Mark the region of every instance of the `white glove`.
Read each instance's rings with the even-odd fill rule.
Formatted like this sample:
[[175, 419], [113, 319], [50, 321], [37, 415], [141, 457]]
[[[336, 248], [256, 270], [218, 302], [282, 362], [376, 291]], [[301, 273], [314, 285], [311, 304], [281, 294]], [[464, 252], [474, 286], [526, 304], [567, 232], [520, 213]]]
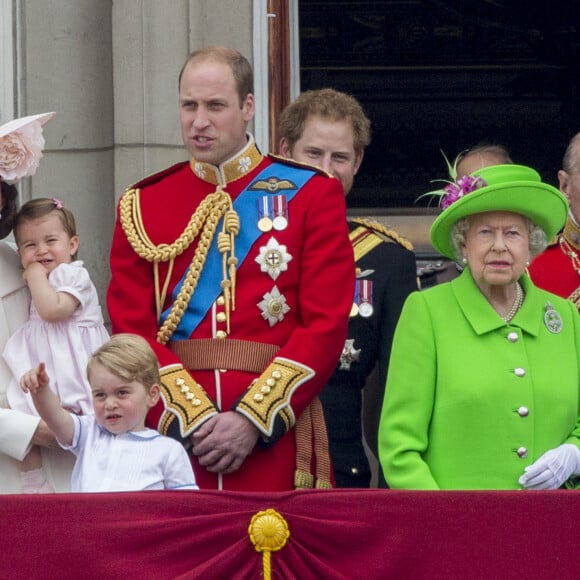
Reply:
[[531, 465], [525, 468], [524, 473], [519, 479], [519, 483], [527, 489], [532, 489], [537, 490], [544, 489], [557, 489], [573, 475], [580, 474], [580, 449], [576, 446], [572, 444], [563, 444], [558, 447], [550, 450], [546, 452]]

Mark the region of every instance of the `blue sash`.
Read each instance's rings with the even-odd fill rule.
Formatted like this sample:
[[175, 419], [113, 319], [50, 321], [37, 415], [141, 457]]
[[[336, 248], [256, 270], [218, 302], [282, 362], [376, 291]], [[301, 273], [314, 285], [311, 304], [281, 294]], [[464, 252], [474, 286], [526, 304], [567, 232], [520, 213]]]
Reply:
[[[235, 253], [238, 260], [238, 268], [242, 265], [255, 241], [263, 234], [257, 227], [257, 214], [258, 202], [263, 196], [268, 194], [268, 190], [261, 188], [251, 189], [259, 181], [266, 181], [271, 177], [287, 180], [295, 187], [276, 191], [275, 194], [284, 194], [289, 205], [294, 196], [315, 173], [314, 171], [286, 165], [279, 163], [272, 163], [261, 172], [238, 196], [232, 204], [240, 219], [240, 231], [235, 241]], [[223, 225], [223, 217], [218, 225], [196, 288], [188, 306], [173, 335], [172, 340], [182, 340], [189, 339], [192, 334], [222, 291], [220, 284], [222, 277], [222, 258], [217, 246], [218, 233]], [[172, 299], [175, 301], [187, 275], [186, 271], [172, 293]], [[161, 326], [169, 314], [171, 307], [162, 313], [159, 325]]]

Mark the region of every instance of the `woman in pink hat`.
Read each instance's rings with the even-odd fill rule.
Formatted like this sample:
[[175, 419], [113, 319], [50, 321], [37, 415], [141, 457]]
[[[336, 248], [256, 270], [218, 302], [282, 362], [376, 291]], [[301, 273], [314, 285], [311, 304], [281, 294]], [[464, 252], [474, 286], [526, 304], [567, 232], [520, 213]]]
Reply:
[[[37, 417], [7, 408], [6, 390], [12, 376], [4, 361], [0, 356], [0, 493], [21, 493], [22, 487], [19, 464], [33, 444], [40, 446], [47, 479], [47, 486], [57, 491], [69, 491], [74, 456], [60, 449], [44, 422]], [[35, 174], [44, 144], [41, 126], [53, 117], [54, 112], [20, 118], [0, 126], [0, 240], [10, 235], [17, 207], [17, 190], [15, 184], [19, 179]], [[0, 342], [1, 352], [11, 334], [29, 318], [30, 296], [22, 277], [22, 271], [19, 257], [12, 245], [5, 241], [0, 242]]]

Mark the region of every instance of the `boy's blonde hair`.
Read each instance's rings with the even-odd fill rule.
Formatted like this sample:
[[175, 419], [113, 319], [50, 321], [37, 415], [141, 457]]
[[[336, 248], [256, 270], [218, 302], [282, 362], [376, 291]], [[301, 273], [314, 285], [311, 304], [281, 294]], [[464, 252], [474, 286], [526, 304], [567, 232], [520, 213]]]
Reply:
[[159, 364], [155, 353], [145, 339], [135, 334], [122, 333], [114, 335], [92, 355], [87, 366], [87, 376], [90, 382], [91, 372], [97, 363], [102, 366], [118, 377], [128, 382], [137, 382], [143, 384], [148, 391], [153, 385], [160, 383]]

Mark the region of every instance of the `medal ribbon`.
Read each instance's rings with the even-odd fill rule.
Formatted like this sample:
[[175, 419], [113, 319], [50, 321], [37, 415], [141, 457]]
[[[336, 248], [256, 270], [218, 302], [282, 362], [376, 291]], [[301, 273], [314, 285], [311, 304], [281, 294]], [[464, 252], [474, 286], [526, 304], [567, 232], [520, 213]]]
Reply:
[[258, 201], [258, 215], [259, 219], [266, 217], [270, 217], [269, 197], [265, 195], [260, 199]]
[[362, 280], [362, 297], [361, 302], [366, 302], [372, 305], [372, 281], [368, 280]]
[[278, 217], [278, 216], [287, 217], [287, 201], [285, 195], [276, 195], [274, 198], [275, 216]]

